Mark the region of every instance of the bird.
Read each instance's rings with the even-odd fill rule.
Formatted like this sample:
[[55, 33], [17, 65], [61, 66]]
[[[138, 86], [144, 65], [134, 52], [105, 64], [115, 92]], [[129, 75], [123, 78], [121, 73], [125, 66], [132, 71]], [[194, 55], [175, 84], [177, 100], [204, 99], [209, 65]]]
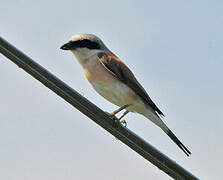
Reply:
[[188, 157], [191, 153], [184, 145], [175, 135], [168, 127], [163, 121], [164, 115], [162, 111], [158, 108], [147, 93], [146, 91], [138, 81], [132, 72], [114, 53], [110, 51], [100, 38], [93, 34], [81, 33], [82, 34], [77, 34], [71, 37], [69, 41], [60, 47], [63, 50], [70, 50], [74, 55], [79, 63], [82, 67], [85, 75], [87, 79], [93, 87], [97, 93], [98, 93], [107, 100], [116, 105], [120, 107], [110, 115], [114, 115], [124, 109], [126, 110], [123, 115], [119, 118], [120, 122], [125, 122], [121, 119], [129, 112], [133, 112], [138, 113], [144, 116], [151, 121], [165, 132], [176, 144]]

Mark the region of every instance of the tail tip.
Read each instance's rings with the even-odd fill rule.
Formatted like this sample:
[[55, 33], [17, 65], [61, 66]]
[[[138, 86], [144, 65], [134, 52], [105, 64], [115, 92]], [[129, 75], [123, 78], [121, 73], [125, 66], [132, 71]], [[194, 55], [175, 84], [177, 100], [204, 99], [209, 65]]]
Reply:
[[183, 144], [174, 134], [170, 129], [167, 133], [167, 134], [178, 146], [188, 157], [192, 154], [191, 153]]

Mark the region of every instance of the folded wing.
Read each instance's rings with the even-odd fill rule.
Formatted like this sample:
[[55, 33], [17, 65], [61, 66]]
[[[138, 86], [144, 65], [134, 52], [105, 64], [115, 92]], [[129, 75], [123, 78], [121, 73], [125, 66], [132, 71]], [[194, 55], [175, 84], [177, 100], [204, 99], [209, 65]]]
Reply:
[[161, 111], [155, 104], [151, 99], [144, 89], [136, 79], [134, 75], [131, 71], [118, 57], [113, 54], [111, 54], [99, 53], [98, 55], [99, 59], [107, 69], [111, 71], [113, 75], [117, 77], [120, 81], [124, 83], [128, 86], [142, 99], [144, 103], [148, 105], [155, 111], [157, 115], [164, 116], [164, 115]]

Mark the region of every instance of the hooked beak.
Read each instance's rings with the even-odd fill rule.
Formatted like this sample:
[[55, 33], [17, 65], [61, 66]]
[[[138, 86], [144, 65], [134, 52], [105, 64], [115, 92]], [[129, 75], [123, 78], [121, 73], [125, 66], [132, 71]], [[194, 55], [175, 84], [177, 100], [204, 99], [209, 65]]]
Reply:
[[60, 47], [60, 49], [65, 50], [71, 50], [72, 46], [71, 42], [69, 42], [65, 44]]

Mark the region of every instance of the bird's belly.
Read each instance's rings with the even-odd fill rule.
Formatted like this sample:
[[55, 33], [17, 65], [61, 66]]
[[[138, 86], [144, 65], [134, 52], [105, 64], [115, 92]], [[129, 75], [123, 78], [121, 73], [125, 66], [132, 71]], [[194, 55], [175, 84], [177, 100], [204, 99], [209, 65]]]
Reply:
[[99, 94], [112, 103], [118, 106], [123, 106], [127, 104], [131, 104], [127, 110], [135, 112], [140, 111], [136, 109], [141, 109], [143, 105], [144, 106], [142, 102], [139, 98], [128, 86], [121, 82], [117, 81], [116, 81], [109, 84], [99, 83], [91, 83], [93, 87]]
[[128, 103], [127, 100], [126, 94], [130, 92], [127, 91], [129, 91], [127, 87], [126, 87], [120, 83], [112, 83], [111, 85], [107, 85], [99, 83], [92, 83], [92, 85], [97, 92], [106, 99], [114, 104], [119, 105], [117, 106], [122, 106]]

